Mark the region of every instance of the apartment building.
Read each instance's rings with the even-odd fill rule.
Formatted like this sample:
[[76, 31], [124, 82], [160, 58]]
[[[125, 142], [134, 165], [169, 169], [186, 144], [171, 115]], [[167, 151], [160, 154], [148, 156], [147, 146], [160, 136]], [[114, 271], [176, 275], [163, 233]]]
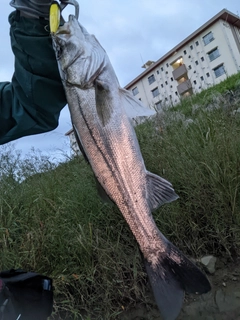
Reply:
[[[124, 87], [131, 92], [136, 98], [142, 101], [143, 105], [159, 111], [164, 106], [178, 103], [181, 97], [187, 96], [201, 91], [209, 86], [219, 83], [227, 77], [240, 71], [240, 21], [239, 17], [225, 9], [224, 9], [216, 15], [172, 49], [157, 61], [148, 61], [142, 67], [146, 70]], [[78, 153], [79, 151], [72, 128], [66, 134], [70, 139], [71, 147], [74, 153]]]
[[144, 64], [145, 71], [125, 86], [126, 89], [132, 91], [133, 95], [145, 105], [155, 109], [159, 110], [165, 105], [175, 104], [179, 102], [180, 98], [186, 96], [199, 92], [207, 87], [218, 83], [227, 77], [240, 71], [240, 22], [239, 17], [225, 9], [224, 9], [216, 15], [167, 53], [156, 62], [150, 61]]

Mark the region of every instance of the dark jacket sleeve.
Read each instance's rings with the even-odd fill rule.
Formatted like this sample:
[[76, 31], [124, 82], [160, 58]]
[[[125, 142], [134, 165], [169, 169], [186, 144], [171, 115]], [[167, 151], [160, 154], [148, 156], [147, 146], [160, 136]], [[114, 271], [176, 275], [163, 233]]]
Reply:
[[24, 136], [46, 132], [55, 129], [58, 125], [58, 121], [61, 109], [67, 104], [66, 100], [64, 90], [61, 82], [49, 32], [48, 20], [40, 19], [31, 19], [19, 16], [19, 12], [14, 12], [9, 16], [10, 28], [10, 34], [12, 49], [15, 56], [15, 71], [11, 82], [4, 82], [0, 83], [0, 145]]

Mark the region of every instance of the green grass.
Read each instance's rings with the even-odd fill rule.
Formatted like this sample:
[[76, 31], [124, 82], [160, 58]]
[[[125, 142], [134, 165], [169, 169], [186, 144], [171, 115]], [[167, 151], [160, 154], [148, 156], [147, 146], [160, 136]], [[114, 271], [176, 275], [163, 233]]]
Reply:
[[[187, 116], [191, 116], [194, 111], [196, 106], [201, 106], [201, 108], [205, 108], [210, 105], [214, 103], [223, 104], [229, 107], [232, 105], [231, 96], [232, 91], [240, 90], [240, 72], [229, 77], [225, 80], [214, 86], [211, 86], [207, 89], [203, 90], [199, 93], [193, 95], [186, 98], [181, 99], [180, 103], [173, 107], [172, 110], [176, 111], [180, 111]], [[239, 94], [238, 97], [239, 99]]]
[[[102, 202], [97, 193], [94, 176], [82, 157], [76, 158], [56, 166], [48, 158], [34, 153], [26, 160], [21, 158], [19, 153], [12, 147], [0, 149], [0, 242], [1, 252], [0, 269], [20, 268], [39, 272], [54, 278], [55, 296], [55, 305], [52, 319], [80, 319], [99, 320], [117, 319], [124, 309], [132, 307], [139, 302], [151, 304], [148, 298], [148, 285], [137, 243], [116, 206]], [[196, 258], [207, 253], [234, 259], [240, 252], [240, 113], [234, 113], [240, 106], [237, 94], [231, 104], [224, 90], [238, 90], [239, 76], [229, 78], [219, 85], [181, 102], [178, 106], [137, 127], [136, 130], [147, 169], [171, 181], [180, 198], [173, 203], [164, 206], [153, 213], [160, 230], [176, 245], [187, 254]]]

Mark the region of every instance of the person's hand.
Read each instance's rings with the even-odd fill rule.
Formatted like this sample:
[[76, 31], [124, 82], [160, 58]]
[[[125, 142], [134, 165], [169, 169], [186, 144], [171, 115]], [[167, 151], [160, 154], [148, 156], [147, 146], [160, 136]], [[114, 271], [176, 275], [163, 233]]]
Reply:
[[[49, 17], [49, 11], [52, 0], [12, 0], [10, 3], [11, 6], [20, 11], [25, 15], [31, 17], [43, 17], [48, 19]], [[64, 0], [60, 2], [65, 2]]]

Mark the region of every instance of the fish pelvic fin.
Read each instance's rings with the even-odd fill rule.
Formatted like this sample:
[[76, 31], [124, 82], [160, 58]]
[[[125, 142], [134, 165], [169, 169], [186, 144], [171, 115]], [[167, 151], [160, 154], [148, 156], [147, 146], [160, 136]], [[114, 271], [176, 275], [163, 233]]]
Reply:
[[175, 320], [180, 312], [181, 310], [184, 298], [185, 292], [200, 294], [206, 293], [211, 290], [211, 286], [207, 278], [201, 270], [186, 257], [172, 244], [168, 242], [167, 252], [161, 252], [161, 256], [159, 256], [157, 264], [153, 264], [146, 259], [144, 259], [145, 266], [155, 299], [157, 305], [164, 320]]
[[149, 197], [149, 203], [151, 210], [155, 210], [156, 209], [162, 205], [173, 201], [179, 198], [179, 197], [175, 192], [173, 188], [172, 184], [163, 178], [150, 172], [147, 172], [147, 178]]
[[137, 124], [138, 122], [138, 117], [143, 117], [147, 118], [152, 116], [156, 114], [157, 113], [153, 110], [143, 105], [141, 101], [135, 98], [129, 91], [119, 87], [119, 91], [124, 102], [123, 105], [125, 111], [129, 119]]

